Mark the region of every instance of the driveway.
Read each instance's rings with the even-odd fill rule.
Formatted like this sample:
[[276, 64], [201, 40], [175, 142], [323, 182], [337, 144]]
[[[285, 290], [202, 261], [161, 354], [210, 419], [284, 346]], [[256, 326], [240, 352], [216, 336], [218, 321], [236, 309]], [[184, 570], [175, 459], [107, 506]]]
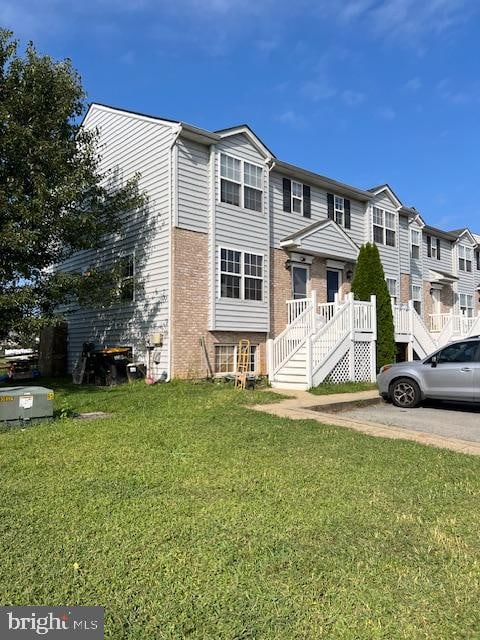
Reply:
[[480, 443], [480, 406], [475, 406], [435, 403], [429, 403], [415, 409], [401, 409], [389, 404], [384, 403], [380, 404], [343, 411], [338, 415], [345, 419], [356, 421], [363, 421], [417, 431], [460, 440]]
[[[304, 391], [277, 391], [289, 397], [271, 404], [260, 404], [249, 408], [293, 420], [304, 419], [312, 419], [324, 424], [330, 424], [348, 428], [373, 436], [396, 439], [412, 440], [423, 444], [445, 448], [469, 454], [480, 455], [480, 407], [460, 405], [429, 404], [416, 409], [399, 409], [383, 402], [358, 407], [358, 403], [373, 402], [378, 399], [378, 392], [373, 391], [325, 396], [316, 396]], [[344, 404], [353, 402], [357, 405], [350, 408]]]

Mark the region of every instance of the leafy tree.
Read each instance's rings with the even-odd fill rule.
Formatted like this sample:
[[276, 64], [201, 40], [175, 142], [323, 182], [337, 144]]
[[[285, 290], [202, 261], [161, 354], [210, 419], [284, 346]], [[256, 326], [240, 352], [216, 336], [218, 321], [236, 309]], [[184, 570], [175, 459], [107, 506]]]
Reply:
[[85, 95], [80, 78], [69, 60], [55, 61], [49, 56], [39, 55], [31, 42], [22, 56], [11, 31], [0, 29], [0, 340], [12, 332], [31, 331], [52, 319], [59, 304], [74, 300], [82, 304], [104, 303], [115, 290], [113, 283], [116, 277], [114, 273], [101, 272], [92, 267], [86, 274], [56, 273], [50, 268], [77, 251], [99, 246], [103, 235], [119, 227], [121, 213], [141, 206], [143, 199], [139, 194], [137, 177], [113, 189], [111, 177], [100, 170], [96, 132], [87, 132], [80, 127], [79, 120], [86, 110]]
[[379, 369], [385, 364], [393, 362], [396, 353], [394, 327], [391, 299], [379, 253], [378, 248], [375, 244], [367, 243], [361, 247], [352, 283], [352, 291], [358, 300], [369, 300], [371, 295], [375, 295], [377, 300], [377, 341], [376, 345], [377, 369]]

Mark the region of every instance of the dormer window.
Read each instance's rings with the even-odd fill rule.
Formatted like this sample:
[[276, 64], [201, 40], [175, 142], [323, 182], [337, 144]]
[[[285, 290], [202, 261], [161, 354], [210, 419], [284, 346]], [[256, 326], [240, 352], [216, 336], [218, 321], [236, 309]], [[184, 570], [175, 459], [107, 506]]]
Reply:
[[472, 273], [473, 252], [472, 248], [464, 245], [458, 245], [459, 269], [461, 271]]
[[263, 171], [262, 167], [222, 153], [220, 156], [220, 176], [221, 180], [220, 189], [220, 198], [221, 202], [251, 210], [260, 212], [262, 211], [263, 189]]
[[411, 257], [414, 259], [419, 259], [420, 257], [421, 236], [421, 232], [412, 228], [410, 236], [411, 238]]
[[396, 247], [396, 221], [395, 214], [377, 207], [373, 207], [373, 239], [376, 244], [383, 244], [387, 246]]

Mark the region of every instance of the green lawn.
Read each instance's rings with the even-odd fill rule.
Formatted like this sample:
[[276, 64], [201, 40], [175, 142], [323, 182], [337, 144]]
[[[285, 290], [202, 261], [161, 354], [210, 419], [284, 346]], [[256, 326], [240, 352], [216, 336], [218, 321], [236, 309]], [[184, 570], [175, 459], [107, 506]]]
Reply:
[[376, 383], [362, 382], [327, 383], [323, 383], [316, 387], [312, 387], [309, 391], [315, 395], [327, 395], [341, 393], [351, 393], [378, 389]]
[[237, 392], [229, 386], [178, 383], [150, 388], [142, 383], [105, 390], [69, 388], [60, 394], [74, 410], [115, 412], [112, 418], [88, 422], [68, 418], [26, 429], [0, 433], [0, 604], [98, 604], [106, 607], [106, 637], [112, 639], [270, 639], [429, 639], [478, 638], [480, 634], [480, 459], [406, 442], [378, 439], [311, 421], [290, 421], [252, 411], [242, 405], [273, 397], [269, 392]]

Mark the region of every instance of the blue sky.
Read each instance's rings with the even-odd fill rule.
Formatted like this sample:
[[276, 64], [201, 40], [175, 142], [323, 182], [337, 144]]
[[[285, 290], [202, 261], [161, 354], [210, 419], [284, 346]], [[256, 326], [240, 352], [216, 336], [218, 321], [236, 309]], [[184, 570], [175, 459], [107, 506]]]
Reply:
[[388, 182], [406, 205], [417, 206], [428, 223], [447, 228], [467, 226], [480, 233], [479, 206], [475, 193], [479, 175], [480, 121], [480, 76], [478, 72], [480, 29], [480, 4], [475, 0], [267, 0], [75, 0], [0, 0], [0, 24], [12, 29], [23, 42], [32, 38], [40, 51], [58, 58], [70, 57], [81, 75], [90, 100], [183, 120], [212, 130], [240, 123], [248, 123], [279, 158], [363, 188]]

